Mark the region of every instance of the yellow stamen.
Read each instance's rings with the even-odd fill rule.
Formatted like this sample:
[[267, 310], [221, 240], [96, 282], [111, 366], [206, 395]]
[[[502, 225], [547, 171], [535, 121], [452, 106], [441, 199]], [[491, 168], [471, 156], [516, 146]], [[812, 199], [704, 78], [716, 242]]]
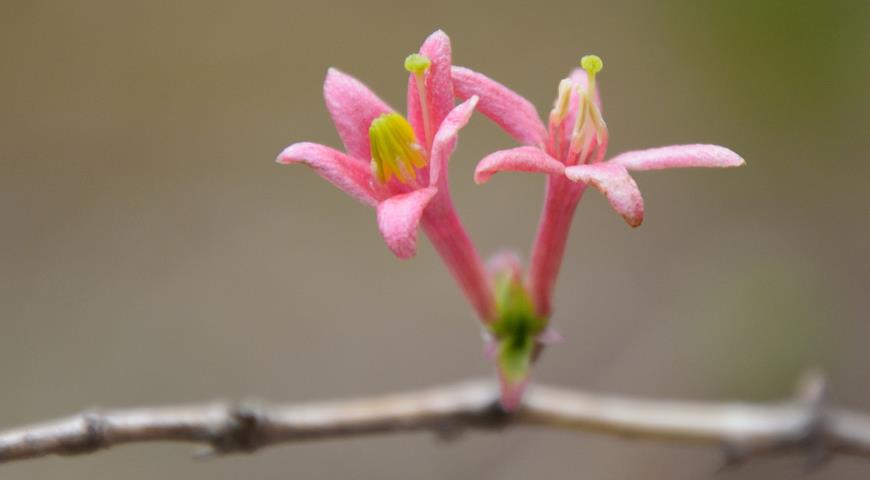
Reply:
[[567, 78], [560, 81], [558, 88], [558, 95], [551, 113], [551, 120], [555, 123], [560, 123], [567, 114], [570, 103], [570, 98], [573, 87], [573, 82], [568, 78]]
[[429, 68], [431, 64], [431, 60], [427, 57], [423, 55], [414, 53], [406, 57], [404, 64], [406, 70], [415, 76], [416, 85], [421, 107], [421, 114], [423, 122], [425, 138], [424, 140], [427, 147], [431, 147], [433, 139], [429, 117], [427, 98], [425, 83], [425, 73]]
[[580, 104], [577, 118], [573, 131], [571, 148], [574, 152], [578, 152], [584, 161], [589, 152], [588, 150], [592, 144], [592, 134], [594, 133], [596, 141], [601, 144], [607, 135], [607, 128], [600, 111], [595, 101], [596, 87], [596, 74], [602, 70], [603, 62], [600, 57], [593, 55], [587, 55], [581, 58], [581, 66], [587, 73], [588, 82], [585, 89], [578, 87], [578, 93], [580, 97]]
[[416, 180], [416, 170], [426, 166], [427, 161], [423, 154], [421, 146], [417, 142], [413, 129], [406, 119], [397, 113], [393, 112], [381, 115], [372, 122], [369, 131], [372, 161], [372, 170], [375, 177], [380, 183], [386, 183], [395, 175], [398, 180], [403, 183], [409, 183]]

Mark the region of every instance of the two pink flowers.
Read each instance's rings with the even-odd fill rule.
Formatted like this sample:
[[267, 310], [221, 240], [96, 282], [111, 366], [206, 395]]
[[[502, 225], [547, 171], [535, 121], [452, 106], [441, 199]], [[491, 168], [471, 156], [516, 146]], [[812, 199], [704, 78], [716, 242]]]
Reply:
[[[609, 136], [595, 79], [603, 64], [597, 56], [583, 56], [580, 67], [559, 83], [557, 98], [545, 126], [533, 105], [515, 92], [477, 72], [451, 64], [451, 41], [439, 30], [426, 39], [418, 52], [407, 57], [404, 64], [409, 73], [406, 117], [396, 112], [361, 82], [337, 70], [329, 69], [324, 85], [325, 102], [347, 153], [315, 143], [294, 143], [277, 157], [280, 164], [304, 163], [357, 200], [376, 208], [379, 229], [389, 249], [400, 258], [409, 258], [416, 253], [417, 231], [421, 226], [475, 310], [484, 327], [487, 354], [495, 360], [502, 390], [502, 406], [509, 411], [518, 407], [530, 374], [530, 366], [545, 344], [559, 338], [548, 326], [552, 311], [551, 300], [575, 209], [588, 185], [602, 192], [610, 204], [633, 227], [641, 224], [645, 207], [639, 189], [627, 171], [690, 167], [729, 167], [743, 165], [743, 158], [722, 146], [697, 144], [673, 146], [624, 153], [604, 162]], [[499, 254], [486, 267], [456, 213], [449, 191], [448, 162], [455, 148], [459, 130], [466, 125], [475, 110], [490, 118], [523, 146], [496, 152], [479, 161], [474, 180], [482, 184], [499, 171], [526, 171], [546, 174], [547, 184], [544, 206], [526, 275], [517, 255]]]

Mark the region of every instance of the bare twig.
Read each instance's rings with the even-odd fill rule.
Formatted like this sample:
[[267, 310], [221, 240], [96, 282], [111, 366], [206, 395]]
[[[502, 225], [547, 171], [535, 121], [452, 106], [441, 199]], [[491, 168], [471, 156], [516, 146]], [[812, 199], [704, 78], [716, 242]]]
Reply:
[[253, 401], [235, 404], [217, 403], [191, 406], [90, 411], [72, 417], [0, 433], [0, 463], [54, 454], [67, 455], [87, 453], [125, 443], [153, 441], [175, 441], [207, 444], [206, 456], [250, 451], [280, 443], [394, 432], [429, 431], [450, 437], [467, 429], [497, 429], [518, 424], [677, 442], [723, 445], [732, 463], [762, 453], [803, 450], [820, 458], [836, 453], [870, 457], [870, 416], [825, 406], [823, 381], [816, 376], [805, 385], [797, 399], [771, 404], [709, 403], [634, 399], [539, 386], [530, 389], [519, 411], [510, 415], [498, 408], [496, 384], [486, 381], [475, 381], [391, 396], [304, 405], [270, 405]]

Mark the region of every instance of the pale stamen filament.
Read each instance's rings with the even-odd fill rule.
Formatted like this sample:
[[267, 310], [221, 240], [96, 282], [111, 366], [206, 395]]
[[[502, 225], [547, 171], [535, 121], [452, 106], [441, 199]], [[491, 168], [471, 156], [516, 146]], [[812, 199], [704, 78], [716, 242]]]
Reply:
[[600, 111], [595, 102], [596, 74], [603, 68], [603, 63], [600, 58], [594, 55], [587, 55], [582, 58], [581, 63], [582, 68], [587, 72], [588, 83], [585, 89], [578, 85], [576, 88], [580, 103], [577, 116], [572, 134], [569, 157], [573, 158], [576, 154], [578, 163], [588, 163], [596, 142], [599, 147], [606, 142], [607, 128]]
[[419, 98], [424, 131], [424, 140], [427, 151], [431, 149], [433, 138], [432, 128], [429, 113], [427, 98], [428, 98], [425, 83], [425, 73], [429, 68], [432, 62], [426, 57], [419, 54], [410, 54], [405, 61], [405, 69], [414, 75]]
[[561, 80], [558, 89], [558, 95], [550, 114], [548, 130], [551, 148], [554, 154], [555, 158], [561, 158], [561, 147], [563, 135], [562, 124], [569, 110], [571, 95], [574, 89], [573, 82], [568, 78]]

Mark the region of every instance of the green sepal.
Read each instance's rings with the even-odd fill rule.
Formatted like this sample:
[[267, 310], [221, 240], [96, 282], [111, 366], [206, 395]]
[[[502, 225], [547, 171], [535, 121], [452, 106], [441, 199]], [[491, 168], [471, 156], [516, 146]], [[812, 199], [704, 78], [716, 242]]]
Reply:
[[508, 339], [500, 341], [498, 355], [498, 362], [506, 379], [512, 383], [519, 382], [527, 376], [531, 363], [531, 359], [534, 352], [535, 344], [533, 337], [528, 336], [523, 339], [522, 344], [516, 344], [513, 339]]
[[495, 277], [495, 291], [498, 319], [490, 325], [490, 330], [498, 343], [498, 362], [507, 380], [514, 382], [522, 381], [527, 375], [536, 346], [536, 338], [546, 327], [547, 319], [537, 315], [532, 302], [518, 275], [511, 272], [503, 272]]

